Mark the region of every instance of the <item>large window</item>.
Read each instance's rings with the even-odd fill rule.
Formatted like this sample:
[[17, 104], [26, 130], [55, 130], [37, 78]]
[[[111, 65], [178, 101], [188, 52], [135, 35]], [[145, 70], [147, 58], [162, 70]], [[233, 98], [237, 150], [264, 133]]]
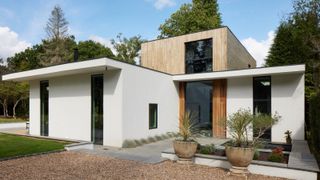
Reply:
[[40, 84], [40, 107], [41, 105], [40, 114], [40, 134], [43, 136], [48, 136], [49, 126], [49, 117], [48, 119], [49, 111], [49, 85], [48, 81], [41, 81]]
[[155, 129], [157, 128], [158, 118], [158, 105], [156, 104], [149, 104], [149, 129]]
[[91, 125], [92, 131], [91, 140], [96, 144], [103, 144], [103, 75], [93, 75], [91, 78], [91, 115], [92, 121]]
[[[263, 77], [254, 77], [253, 80], [253, 104], [254, 114], [260, 113], [267, 114], [271, 115], [271, 78], [270, 76], [267, 76]], [[267, 140], [271, 140], [271, 129], [272, 128], [268, 129], [262, 137], [262, 138]], [[255, 132], [258, 131], [254, 129], [254, 135], [258, 134]]]
[[186, 70], [185, 70], [187, 74], [192, 73], [208, 72], [212, 71], [212, 39], [205, 39], [207, 40], [202, 40], [191, 42], [185, 43], [185, 66]]
[[212, 136], [212, 97], [213, 85], [212, 81], [203, 81], [199, 82], [190, 82], [186, 83], [185, 88], [185, 105], [186, 111], [190, 111], [193, 118], [193, 122], [198, 129], [199, 129], [201, 134], [208, 136]]

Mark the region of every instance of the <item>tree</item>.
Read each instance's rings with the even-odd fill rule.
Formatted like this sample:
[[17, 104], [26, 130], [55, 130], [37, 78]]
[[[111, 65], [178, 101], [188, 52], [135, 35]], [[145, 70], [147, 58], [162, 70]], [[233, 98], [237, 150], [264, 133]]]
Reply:
[[96, 58], [104, 57], [113, 58], [115, 57], [110, 48], [106, 47], [99, 43], [95, 42], [91, 40], [86, 40], [88, 41], [80, 41], [77, 46], [79, 53], [79, 60], [86, 60]]
[[15, 90], [11, 93], [13, 105], [12, 109], [13, 117], [14, 118], [16, 118], [16, 109], [19, 103], [23, 100], [28, 98], [29, 96], [29, 86], [28, 84], [24, 82], [19, 83], [15, 82], [17, 83], [12, 83], [12, 86], [13, 84]]
[[215, 28], [220, 27], [222, 22], [221, 19], [220, 14], [218, 10], [218, 5], [217, 0], [193, 0], [191, 4], [190, 3], [182, 5], [179, 10], [172, 14], [170, 18], [165, 21], [163, 25], [162, 23], [159, 28], [160, 32], [159, 38], [171, 37], [200, 31], [207, 30]]
[[[40, 61], [43, 66], [45, 66], [63, 63], [72, 60], [72, 50], [74, 47], [76, 43], [73, 36], [69, 36], [67, 32], [68, 32], [68, 21], [65, 19], [64, 14], [61, 8], [57, 5], [56, 5], [53, 10], [52, 9], [51, 15], [47, 23], [46, 29], [47, 35], [47, 39], [42, 41], [43, 45], [44, 51], [45, 52], [40, 55]], [[71, 48], [71, 52], [70, 54], [70, 50]]]
[[277, 30], [277, 33], [266, 60], [266, 66], [273, 66], [306, 63], [306, 98], [308, 103], [310, 96], [316, 92], [314, 91], [320, 87], [314, 85], [319, 84], [319, 77], [318, 79], [314, 76], [314, 72], [317, 72], [319, 68], [320, 58], [319, 44], [320, 42], [320, 0], [296, 0], [293, 5], [294, 11], [284, 20], [281, 23]]
[[53, 9], [51, 13], [51, 16], [48, 21], [45, 29], [47, 33], [48, 38], [51, 39], [56, 40], [66, 38], [68, 37], [68, 21], [65, 19], [63, 10], [61, 8], [59, 5], [56, 5]]
[[135, 59], [138, 58], [139, 58], [139, 54], [141, 49], [141, 44], [146, 41], [140, 37], [142, 36], [139, 35], [128, 38], [122, 37], [122, 35], [121, 33], [117, 35], [117, 41], [114, 39], [111, 40], [111, 42], [114, 48], [117, 52], [116, 59], [121, 60], [126, 62], [135, 64]]
[[30, 47], [23, 51], [19, 53], [17, 53], [12, 57], [7, 58], [8, 67], [11, 71], [15, 72], [19, 71], [23, 71], [37, 68], [41, 67], [39, 56], [39, 54], [43, 52], [43, 48], [42, 44], [38, 44], [40, 45], [35, 45], [32, 47]]
[[[8, 116], [8, 104], [9, 102], [10, 94], [14, 89], [11, 88], [11, 82], [6, 82], [1, 79], [0, 84], [0, 103], [2, 106], [3, 112], [3, 116], [6, 117]], [[9, 73], [9, 71], [7, 67], [2, 65], [0, 65], [0, 75], [2, 78], [2, 75]]]

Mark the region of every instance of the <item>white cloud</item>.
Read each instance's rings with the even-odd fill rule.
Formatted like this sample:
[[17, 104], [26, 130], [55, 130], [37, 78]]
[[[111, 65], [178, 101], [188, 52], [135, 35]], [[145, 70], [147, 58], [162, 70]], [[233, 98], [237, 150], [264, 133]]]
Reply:
[[273, 42], [275, 35], [274, 31], [269, 31], [266, 40], [263, 40], [259, 41], [251, 37], [241, 40], [242, 44], [246, 47], [250, 54], [256, 59], [257, 63], [257, 67], [261, 67], [264, 63], [265, 65], [265, 60], [268, 54], [270, 48]]
[[100, 36], [95, 35], [91, 35], [90, 34], [89, 39], [99, 43], [105, 46], [110, 48], [114, 54], [116, 52], [111, 43], [111, 40], [106, 38], [104, 38]]
[[14, 55], [14, 54], [22, 51], [31, 46], [31, 44], [25, 41], [19, 40], [18, 34], [7, 27], [1, 27], [0, 25], [0, 41], [1, 39], [0, 48], [0, 57], [4, 59], [4, 60], [8, 57], [10, 57]]
[[159, 10], [161, 10], [167, 7], [171, 7], [176, 5], [176, 4], [174, 0], [155, 0], [154, 3], [154, 7]]

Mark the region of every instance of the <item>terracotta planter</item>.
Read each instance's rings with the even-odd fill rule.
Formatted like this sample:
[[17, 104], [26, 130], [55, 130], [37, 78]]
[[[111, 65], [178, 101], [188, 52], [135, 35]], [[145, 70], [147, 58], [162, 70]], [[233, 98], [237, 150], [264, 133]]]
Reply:
[[231, 163], [232, 167], [230, 170], [233, 173], [240, 174], [244, 174], [248, 173], [247, 167], [249, 166], [253, 158], [254, 154], [255, 153], [254, 148], [246, 148], [236, 147], [226, 146], [225, 149], [227, 158], [230, 163]]
[[196, 152], [198, 144], [197, 142], [191, 141], [183, 141], [175, 140], [174, 142], [173, 140], [173, 145], [175, 153], [179, 158], [180, 160], [191, 161], [192, 159], [192, 158]]

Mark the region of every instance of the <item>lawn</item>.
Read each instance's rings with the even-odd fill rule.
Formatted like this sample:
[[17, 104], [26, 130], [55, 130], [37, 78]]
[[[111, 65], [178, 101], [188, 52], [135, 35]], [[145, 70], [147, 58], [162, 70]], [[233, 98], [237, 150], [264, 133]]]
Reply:
[[51, 151], [64, 149], [64, 145], [69, 143], [67, 142], [50, 140], [35, 138], [21, 136], [5, 134], [0, 133], [0, 158], [11, 157], [15, 156], [26, 155], [36, 153], [46, 152]]
[[4, 123], [19, 122], [26, 122], [29, 120], [27, 119], [19, 118], [13, 119], [15, 118], [8, 118], [0, 117], [0, 123]]

